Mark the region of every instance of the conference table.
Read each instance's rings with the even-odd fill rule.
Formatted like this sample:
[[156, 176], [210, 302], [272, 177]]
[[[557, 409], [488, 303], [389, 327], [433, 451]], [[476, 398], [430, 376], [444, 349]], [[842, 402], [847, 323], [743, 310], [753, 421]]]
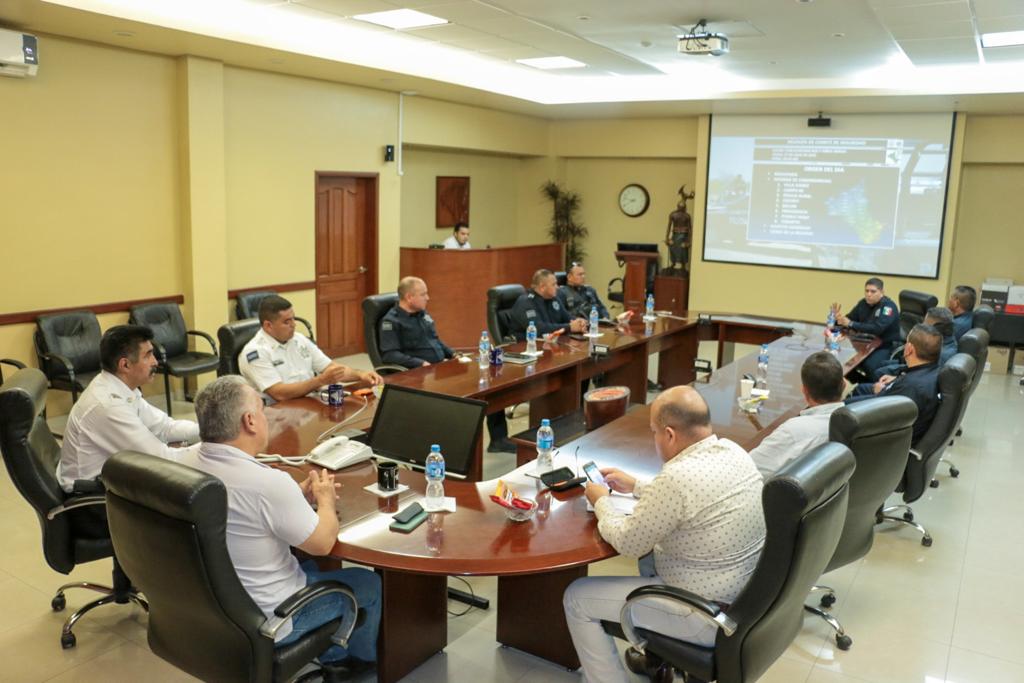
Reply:
[[[391, 515], [424, 495], [425, 483], [422, 473], [402, 469], [400, 481], [410, 489], [385, 500], [362, 489], [376, 481], [374, 464], [367, 462], [335, 473], [340, 485], [340, 534], [329, 556], [375, 567], [383, 581], [383, 609], [378, 654], [378, 681], [397, 681], [447, 645], [447, 575], [498, 576], [497, 641], [572, 669], [579, 665], [562, 612], [562, 594], [570, 582], [587, 574], [588, 564], [616, 555], [615, 550], [601, 539], [580, 488], [558, 494], [546, 489], [522, 467], [502, 477], [522, 495], [538, 501], [535, 518], [519, 523], [508, 520], [503, 509], [489, 500], [495, 481], [445, 481], [446, 495], [456, 498], [456, 513], [432, 513], [426, 522], [408, 535], [389, 531]], [[739, 411], [736, 402], [740, 377], [756, 371], [756, 358], [751, 355], [715, 370], [707, 380], [692, 383], [709, 403], [715, 433], [750, 449], [782, 422], [805, 406], [798, 372], [804, 358], [822, 347], [821, 326], [796, 324], [785, 328], [790, 334], [780, 338], [771, 321], [761, 327], [771, 337], [768, 382], [772, 394], [755, 415]], [[555, 464], [575, 464], [567, 459], [578, 450], [580, 463], [592, 459], [600, 466], [614, 466], [644, 477], [654, 476], [662, 465], [655, 453], [649, 429], [649, 408], [638, 401], [625, 415], [561, 447]], [[354, 416], [351, 425], [368, 424], [370, 408], [350, 396], [343, 406], [330, 408], [311, 398], [285, 402], [267, 409], [272, 437], [268, 451], [290, 456], [307, 452], [329, 426]], [[568, 345], [555, 350], [545, 374], [560, 374], [570, 365], [576, 394], [580, 375], [599, 372], [602, 362], [567, 362], [586, 352]], [[529, 377], [522, 367], [507, 367], [489, 381], [513, 395], [516, 389], [503, 387], [514, 377], [529, 385], [542, 370], [541, 363]], [[872, 350], [873, 345], [845, 342], [839, 356], [849, 370]], [[645, 359], [652, 337], [630, 340], [623, 334], [622, 348], [642, 347]], [[701, 328], [686, 321], [665, 319], [663, 330]], [[424, 388], [438, 388], [446, 375], [425, 372]], [[558, 391], [568, 391], [564, 383], [544, 381]], [[288, 468], [298, 480], [303, 476], [302, 468]], [[466, 375], [475, 377], [476, 363], [468, 365]], [[757, 327], [747, 318], [745, 328]]]

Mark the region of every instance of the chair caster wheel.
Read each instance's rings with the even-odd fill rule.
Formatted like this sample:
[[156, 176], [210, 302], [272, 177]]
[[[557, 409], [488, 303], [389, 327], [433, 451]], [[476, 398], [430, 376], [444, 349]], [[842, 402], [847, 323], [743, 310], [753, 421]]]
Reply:
[[836, 597], [834, 593], [828, 593], [823, 595], [820, 601], [820, 606], [823, 608], [828, 608], [835, 604], [836, 600]]
[[64, 610], [66, 606], [66, 597], [62, 594], [58, 594], [52, 599], [51, 604], [51, 609], [55, 612], [59, 612]]
[[949, 472], [950, 476], [953, 478], [958, 478], [960, 473], [958, 469], [954, 467], [950, 467]]
[[908, 522], [913, 522], [914, 520], [914, 516], [913, 512], [909, 511], [903, 514], [903, 519]]
[[849, 650], [852, 645], [852, 638], [847, 635], [836, 635], [836, 644], [839, 649], [845, 651]]
[[932, 537], [928, 536], [924, 536], [921, 542], [924, 547], [931, 547], [933, 541]]
[[939, 481], [935, 479], [932, 479], [929, 483], [929, 487], [932, 488], [938, 488], [939, 486]]
[[60, 638], [60, 642], [62, 649], [70, 649], [76, 647], [76, 636], [72, 633], [68, 633], [66, 634], [62, 634]]
[[876, 513], [875, 518], [875, 523], [877, 524], [881, 524], [885, 521], [884, 518], [883, 514], [879, 512], [880, 513]]

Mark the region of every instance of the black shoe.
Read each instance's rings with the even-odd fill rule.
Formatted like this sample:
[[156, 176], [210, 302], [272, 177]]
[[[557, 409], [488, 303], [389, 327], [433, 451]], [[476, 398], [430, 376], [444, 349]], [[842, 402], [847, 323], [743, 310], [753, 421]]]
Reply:
[[345, 681], [357, 675], [374, 670], [376, 667], [376, 662], [371, 662], [352, 657], [347, 657], [341, 660], [330, 662], [322, 663], [324, 681]]
[[487, 450], [490, 452], [509, 453], [517, 453], [517, 445], [507, 438], [500, 438], [502, 439], [492, 440], [490, 443]]

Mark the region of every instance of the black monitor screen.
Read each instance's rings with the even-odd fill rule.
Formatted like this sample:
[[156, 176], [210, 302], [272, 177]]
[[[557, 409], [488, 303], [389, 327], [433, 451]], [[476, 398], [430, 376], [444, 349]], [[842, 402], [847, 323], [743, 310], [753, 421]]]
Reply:
[[395, 385], [386, 384], [380, 399], [371, 428], [369, 444], [375, 454], [401, 462], [411, 463], [422, 468], [433, 444], [439, 444], [445, 459], [446, 470], [452, 474], [467, 476], [481, 430], [487, 404], [482, 401], [449, 396]]
[[628, 243], [618, 242], [618, 251], [648, 252], [657, 253], [658, 251], [658, 243]]

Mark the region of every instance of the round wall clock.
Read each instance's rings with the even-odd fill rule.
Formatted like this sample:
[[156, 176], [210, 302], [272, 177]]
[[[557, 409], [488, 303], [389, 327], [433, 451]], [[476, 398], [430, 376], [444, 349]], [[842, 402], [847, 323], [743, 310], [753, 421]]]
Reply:
[[625, 186], [620, 192], [619, 197], [619, 207], [624, 214], [630, 217], [638, 217], [644, 214], [649, 207], [650, 199], [648, 191], [640, 184], [633, 183]]

